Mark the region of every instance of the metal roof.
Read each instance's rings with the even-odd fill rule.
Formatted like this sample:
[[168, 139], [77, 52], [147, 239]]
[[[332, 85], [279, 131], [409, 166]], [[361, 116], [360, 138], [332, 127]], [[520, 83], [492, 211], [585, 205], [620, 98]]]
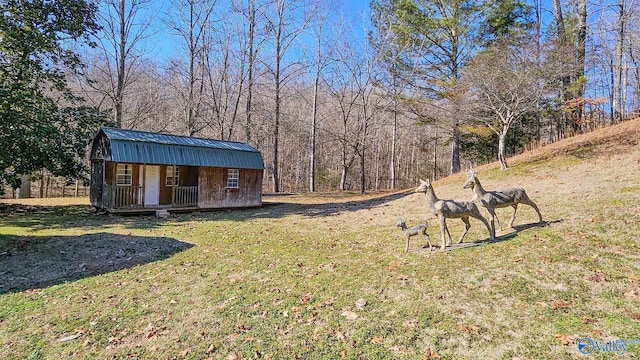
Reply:
[[112, 161], [118, 162], [196, 166], [202, 166], [236, 168], [264, 169], [264, 163], [260, 152], [246, 143], [172, 135], [114, 128], [102, 127], [101, 131], [109, 138]]

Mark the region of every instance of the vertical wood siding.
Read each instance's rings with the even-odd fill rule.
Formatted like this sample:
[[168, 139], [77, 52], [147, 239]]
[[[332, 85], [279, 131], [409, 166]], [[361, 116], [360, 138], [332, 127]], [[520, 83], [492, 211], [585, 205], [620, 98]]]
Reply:
[[262, 170], [246, 169], [240, 169], [239, 174], [239, 188], [226, 188], [228, 168], [200, 167], [199, 195], [198, 207], [203, 208], [222, 208], [245, 207], [253, 207], [262, 205]]

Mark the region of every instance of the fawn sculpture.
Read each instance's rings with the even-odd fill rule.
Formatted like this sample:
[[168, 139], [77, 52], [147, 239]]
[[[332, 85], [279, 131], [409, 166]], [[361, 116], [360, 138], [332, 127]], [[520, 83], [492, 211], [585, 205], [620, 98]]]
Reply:
[[428, 222], [426, 220], [424, 224], [421, 224], [408, 228], [406, 224], [407, 219], [399, 216], [399, 221], [396, 226], [401, 228], [406, 238], [406, 242], [405, 253], [409, 252], [408, 251], [409, 245], [409, 241], [410, 237], [421, 234], [425, 237], [429, 245], [429, 250], [432, 251], [432, 244], [429, 236], [426, 231], [428, 226]]
[[487, 209], [489, 213], [491, 226], [495, 234], [495, 229], [494, 218], [497, 222], [500, 230], [503, 230], [499, 220], [495, 213], [495, 209], [511, 206], [514, 210], [513, 214], [508, 227], [512, 227], [516, 217], [517, 208], [520, 203], [529, 205], [536, 211], [539, 217], [539, 222], [542, 222], [542, 216], [536, 204], [531, 201], [523, 188], [510, 188], [492, 191], [485, 191], [478, 179], [476, 171], [467, 170], [468, 180], [464, 183], [463, 188], [471, 188], [473, 192], [472, 201], [476, 202]]
[[[458, 243], [462, 242], [470, 227], [469, 216], [482, 221], [489, 231], [490, 239], [495, 239], [494, 234], [487, 221], [480, 213], [475, 203], [466, 201], [448, 200], [444, 200], [438, 199], [429, 180], [424, 181], [420, 180], [420, 185], [414, 192], [425, 193], [427, 203], [432, 213], [438, 217], [440, 224], [442, 239], [441, 249], [444, 250], [447, 245], [451, 245], [452, 239], [446, 223], [446, 218], [460, 218], [465, 224], [465, 229], [459, 238]], [[445, 232], [448, 236], [448, 243], [446, 239]]]

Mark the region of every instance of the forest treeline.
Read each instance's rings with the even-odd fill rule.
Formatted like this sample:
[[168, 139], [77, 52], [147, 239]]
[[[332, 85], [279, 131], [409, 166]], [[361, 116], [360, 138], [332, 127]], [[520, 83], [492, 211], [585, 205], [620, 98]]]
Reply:
[[261, 150], [265, 161], [265, 191], [280, 192], [393, 189], [414, 186], [418, 178], [438, 178], [484, 162], [499, 160], [506, 169], [509, 156], [526, 149], [636, 116], [640, 75], [638, 64], [639, 8], [634, 1], [538, 0], [508, 0], [496, 2], [477, 0], [372, 0], [366, 11], [356, 13], [339, 2], [319, 0], [172, 0], [166, 3], [152, 0], [51, 1], [4, 0], [0, 36], [1, 125], [0, 146], [11, 150], [0, 157], [3, 183], [16, 187], [21, 175], [50, 173], [71, 178], [86, 176], [86, 148], [99, 125], [246, 142]]

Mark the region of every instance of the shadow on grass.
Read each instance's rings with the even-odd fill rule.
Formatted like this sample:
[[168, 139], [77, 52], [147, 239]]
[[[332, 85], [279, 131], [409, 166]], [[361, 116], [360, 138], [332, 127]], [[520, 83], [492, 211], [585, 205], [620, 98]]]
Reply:
[[146, 229], [161, 227], [164, 221], [152, 215], [139, 215], [135, 216], [123, 215], [119, 215], [97, 214], [92, 206], [86, 205], [55, 205], [51, 206], [35, 205], [13, 204], [0, 204], [0, 225], [6, 225], [34, 229], [32, 230], [55, 229], [84, 228], [107, 228], [114, 225], [123, 226], [130, 229]]
[[406, 191], [360, 200], [352, 200], [341, 202], [326, 202], [314, 204], [289, 202], [264, 201], [262, 208], [254, 208], [242, 210], [235, 209], [219, 211], [215, 211], [214, 215], [216, 218], [228, 220], [246, 220], [254, 218], [282, 218], [291, 215], [299, 215], [311, 217], [324, 217], [337, 215], [343, 212], [350, 212], [373, 208], [415, 193], [412, 191]]
[[450, 251], [455, 250], [487, 244], [491, 244], [503, 242], [514, 239], [521, 232], [527, 229], [550, 226], [548, 225], [559, 223], [565, 221], [562, 219], [557, 220], [547, 221], [525, 224], [512, 226], [513, 231], [509, 233], [498, 236], [496, 236], [494, 240], [487, 239], [485, 240], [478, 240], [470, 242], [464, 242], [460, 244], [453, 244], [447, 247], [444, 251]]
[[165, 237], [148, 237], [112, 234], [108, 233], [95, 233], [78, 236], [0, 236], [0, 294], [10, 292], [44, 287], [131, 267], [164, 259], [189, 248], [194, 245]]
[[[315, 204], [272, 201], [264, 201], [261, 208], [206, 209], [183, 213], [172, 213], [170, 220], [159, 219], [152, 215], [120, 215], [96, 214], [91, 206], [85, 205], [64, 205], [48, 206], [32, 205], [0, 204], [0, 225], [4, 225], [28, 228], [35, 230], [81, 228], [104, 229], [115, 226], [131, 229], [150, 229], [163, 226], [168, 221], [182, 221], [195, 217], [205, 221], [210, 219], [243, 221], [258, 218], [281, 218], [291, 215], [300, 215], [312, 217], [322, 217], [333, 216], [346, 211], [357, 211], [384, 205], [386, 203], [415, 193], [410, 190], [404, 192], [400, 192], [359, 200], [335, 201], [336, 194], [332, 194], [332, 200]], [[269, 195], [270, 198], [286, 197], [291, 195]], [[318, 194], [314, 197], [321, 199], [327, 194]], [[346, 193], [342, 195], [346, 198], [354, 195]], [[313, 199], [314, 194], [308, 196]]]

